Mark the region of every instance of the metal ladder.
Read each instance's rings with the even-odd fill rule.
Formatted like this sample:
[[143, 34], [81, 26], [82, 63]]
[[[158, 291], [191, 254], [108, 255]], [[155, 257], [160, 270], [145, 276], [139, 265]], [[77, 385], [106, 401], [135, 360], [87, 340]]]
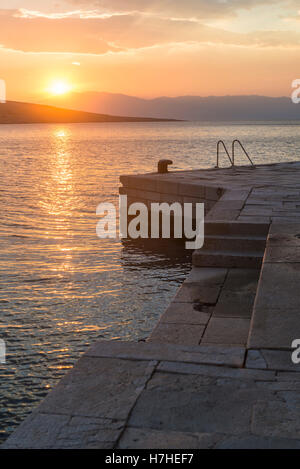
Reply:
[[235, 139], [232, 143], [232, 154], [231, 158], [230, 155], [226, 146], [223, 140], [219, 140], [217, 144], [217, 164], [214, 168], [219, 168], [220, 150], [220, 146], [222, 145], [230, 162], [232, 167], [234, 168], [235, 166], [235, 148], [236, 144], [239, 144], [251, 164], [251, 168], [254, 169], [255, 167], [254, 163], [245, 149], [242, 143], [237, 139]]

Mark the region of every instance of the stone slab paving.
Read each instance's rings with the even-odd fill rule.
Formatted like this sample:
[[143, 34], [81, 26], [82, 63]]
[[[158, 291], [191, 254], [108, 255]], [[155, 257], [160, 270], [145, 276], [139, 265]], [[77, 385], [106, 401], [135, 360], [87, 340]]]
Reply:
[[212, 317], [206, 329], [205, 333], [201, 342], [203, 344], [225, 344], [238, 345], [245, 346], [247, 342], [249, 331], [250, 323], [250, 319], [238, 318], [228, 318]]
[[[28, 417], [3, 445], [1, 449], [20, 448], [120, 448], [168, 448], [172, 449], [231, 448], [300, 448], [300, 418], [299, 403], [300, 373], [242, 368], [245, 349], [235, 348], [221, 348], [186, 347], [137, 343], [114, 342], [96, 342], [66, 376], [49, 394], [39, 407]], [[210, 366], [201, 363], [203, 357], [198, 352], [198, 363], [194, 359], [198, 348], [210, 355]], [[223, 353], [236, 366], [220, 366], [218, 354]], [[161, 348], [161, 357], [169, 357], [172, 361], [154, 359], [157, 354], [156, 348]], [[189, 360], [188, 353], [194, 362], [181, 362], [182, 357]]]
[[218, 317], [222, 317], [250, 319], [252, 315], [253, 306], [256, 294], [260, 271], [255, 269], [230, 269], [218, 301], [214, 310], [213, 316]]
[[157, 328], [152, 332], [151, 337], [148, 341], [159, 343], [181, 344], [186, 345], [196, 345], [200, 344], [202, 338], [205, 330], [205, 326], [201, 326], [196, 324], [172, 324], [161, 322]]
[[281, 371], [292, 371], [296, 372], [299, 371], [299, 365], [294, 364], [291, 359], [291, 351], [283, 350], [277, 350], [262, 349], [258, 350], [248, 350], [246, 364], [247, 368], [260, 369], [264, 369]]
[[[298, 402], [299, 398], [293, 390], [293, 385], [284, 383], [285, 391], [281, 391], [272, 386], [283, 384], [275, 373], [269, 372], [260, 373], [256, 371], [249, 373], [250, 370], [228, 370], [221, 368], [184, 365], [178, 367], [173, 363], [171, 369], [160, 365], [159, 372], [155, 372], [134, 409], [129, 420], [129, 426], [142, 429], [147, 421], [151, 430], [188, 432], [194, 434], [219, 436], [218, 446], [230, 446], [234, 444], [238, 447], [248, 446], [257, 442], [261, 445], [276, 447], [287, 444], [291, 447], [299, 447], [299, 442], [295, 441], [299, 439], [299, 417], [298, 412], [292, 413], [291, 403], [293, 399]], [[289, 415], [285, 421], [285, 413]]]
[[208, 307], [203, 306], [202, 309], [205, 311], [199, 311], [195, 309], [193, 303], [183, 303], [172, 302], [160, 319], [160, 323], [165, 324], [173, 324], [180, 325], [178, 324], [193, 325], [201, 325], [206, 326], [211, 316], [211, 315], [208, 311], [212, 311], [212, 307], [206, 306]]
[[163, 345], [156, 347], [150, 344], [143, 344], [116, 342], [96, 342], [77, 363], [70, 373], [66, 375], [39, 406], [11, 436], [1, 448], [112, 448], [116, 446], [121, 435], [126, 427], [131, 412], [159, 363], [155, 356], [169, 360], [180, 360], [180, 364], [186, 360], [192, 363], [206, 362], [219, 365], [225, 362], [231, 366], [241, 366], [244, 360], [244, 350], [233, 348], [218, 350], [208, 347], [178, 347]]
[[166, 311], [161, 318], [148, 340], [148, 342], [193, 345], [202, 344], [235, 345], [246, 346], [249, 333], [250, 324], [260, 271], [255, 269], [193, 268], [191, 272]]
[[125, 360], [142, 361], [159, 361], [173, 362], [215, 365], [224, 365], [233, 368], [238, 368], [242, 367], [245, 359], [245, 349], [240, 347], [235, 347], [195, 346], [191, 346], [168, 344], [158, 344], [149, 342], [143, 343], [139, 343], [115, 341], [99, 341], [89, 347], [85, 355], [86, 357], [99, 358], [116, 358]]
[[245, 292], [227, 291], [223, 290], [220, 296], [219, 300], [213, 313], [214, 317], [225, 318], [227, 317], [232, 318], [234, 317], [239, 318], [250, 319], [252, 315], [252, 311], [255, 298], [256, 292]]

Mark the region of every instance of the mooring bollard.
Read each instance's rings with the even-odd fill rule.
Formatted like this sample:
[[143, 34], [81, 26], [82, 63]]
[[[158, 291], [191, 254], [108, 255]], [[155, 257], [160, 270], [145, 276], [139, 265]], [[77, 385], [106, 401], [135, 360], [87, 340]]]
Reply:
[[163, 159], [158, 162], [158, 173], [162, 174], [164, 173], [168, 173], [168, 166], [173, 164], [173, 161], [171, 160]]

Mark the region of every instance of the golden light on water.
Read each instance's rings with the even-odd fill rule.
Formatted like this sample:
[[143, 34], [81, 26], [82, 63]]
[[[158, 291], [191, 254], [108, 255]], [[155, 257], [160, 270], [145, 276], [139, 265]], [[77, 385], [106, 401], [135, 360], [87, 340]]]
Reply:
[[62, 138], [67, 136], [67, 134], [65, 130], [59, 130], [55, 132], [55, 136], [58, 137]]
[[52, 259], [56, 258], [56, 262], [52, 264], [51, 269], [54, 272], [71, 272], [74, 270], [73, 255], [74, 248], [73, 243], [67, 245], [66, 243], [72, 232], [73, 210], [76, 205], [76, 198], [74, 184], [74, 173], [72, 151], [70, 142], [70, 138], [72, 134], [67, 127], [58, 126], [53, 129], [51, 146], [52, 150], [47, 165], [47, 171], [43, 172], [43, 177], [40, 182], [40, 197], [38, 202], [47, 221], [44, 233], [49, 239], [53, 238], [61, 241], [49, 248], [52, 253]]

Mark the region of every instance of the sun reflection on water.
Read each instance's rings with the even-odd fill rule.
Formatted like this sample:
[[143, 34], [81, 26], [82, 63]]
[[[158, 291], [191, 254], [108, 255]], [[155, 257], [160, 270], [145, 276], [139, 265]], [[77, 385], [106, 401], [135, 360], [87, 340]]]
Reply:
[[71, 140], [72, 134], [69, 129], [58, 127], [52, 132], [50, 156], [47, 162], [47, 171], [45, 171], [40, 182], [40, 198], [38, 203], [42, 211], [45, 224], [45, 235], [50, 240], [54, 239], [61, 240], [59, 244], [55, 243], [50, 244], [47, 248], [50, 256], [52, 260], [50, 270], [53, 272], [70, 272], [74, 271], [73, 258], [73, 250], [76, 249], [73, 242], [73, 227], [72, 225], [76, 208], [76, 191], [74, 163], [74, 156], [72, 151]]
[[63, 129], [53, 131], [53, 139], [51, 143], [53, 148], [47, 174], [44, 175], [43, 186], [43, 190], [41, 190], [41, 206], [50, 216], [50, 220], [56, 229], [65, 230], [67, 219], [71, 216], [74, 200], [74, 174], [72, 158], [72, 152], [70, 146], [70, 133]]
[[54, 135], [57, 137], [66, 137], [67, 133], [66, 131], [62, 129], [63, 130], [59, 130], [55, 131]]

